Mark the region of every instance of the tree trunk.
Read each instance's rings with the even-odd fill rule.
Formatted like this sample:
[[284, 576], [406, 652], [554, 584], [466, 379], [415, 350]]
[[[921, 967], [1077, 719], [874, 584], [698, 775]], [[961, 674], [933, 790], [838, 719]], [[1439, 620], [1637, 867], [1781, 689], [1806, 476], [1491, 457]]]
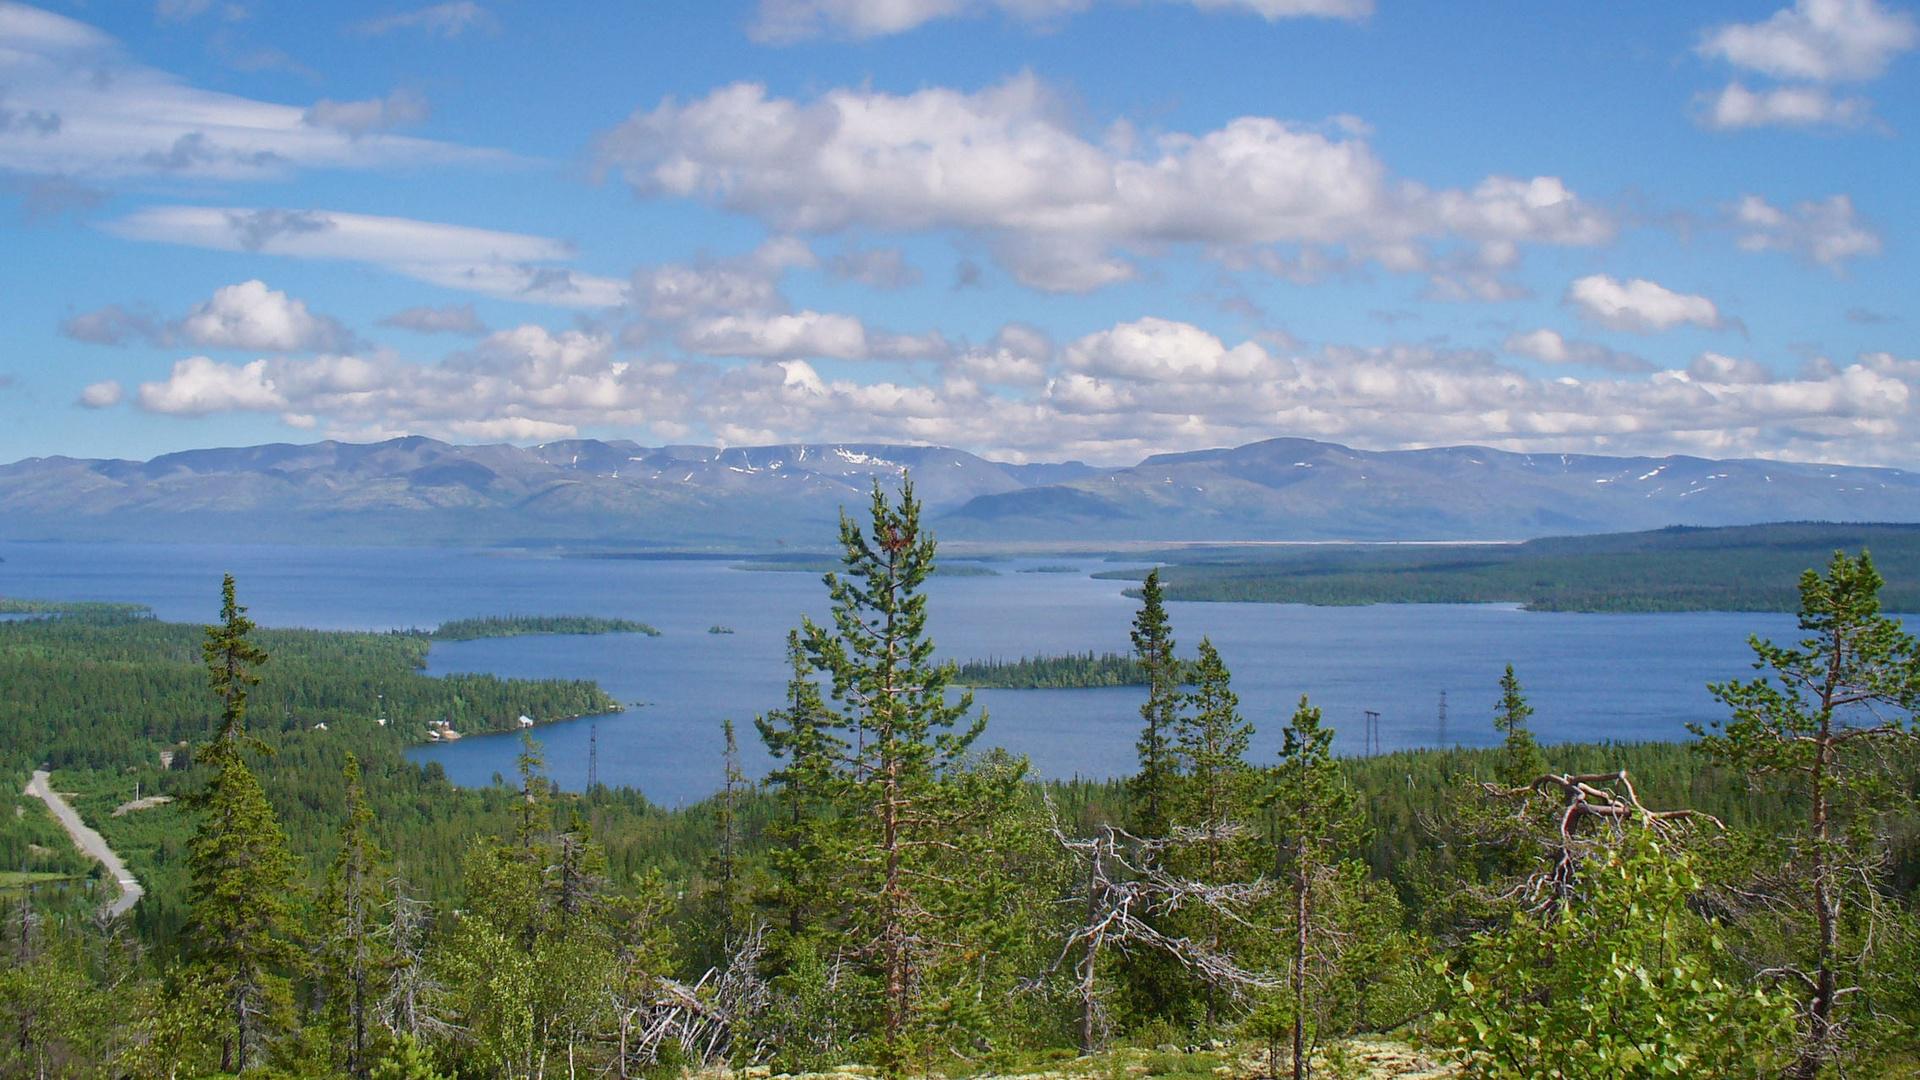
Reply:
[[1815, 986], [1808, 1007], [1807, 1041], [1790, 1073], [1794, 1080], [1811, 1080], [1818, 1075], [1832, 1053], [1833, 1031], [1833, 1012], [1838, 990], [1834, 959], [1837, 951], [1838, 905], [1833, 886], [1832, 858], [1828, 845], [1830, 837], [1830, 813], [1826, 781], [1834, 748], [1828, 710], [1823, 710], [1821, 732], [1816, 744], [1810, 813], [1814, 847], [1813, 893], [1817, 924]]
[[1295, 878], [1295, 900], [1296, 930], [1293, 948], [1291, 980], [1294, 1003], [1292, 1022], [1292, 1080], [1303, 1080], [1307, 1075], [1305, 1047], [1306, 960], [1308, 941], [1308, 903], [1309, 881], [1303, 853], [1296, 853], [1297, 863]]
[[[1083, 1055], [1091, 1055], [1096, 1052], [1096, 1007], [1095, 982], [1097, 975], [1097, 953], [1095, 945], [1090, 935], [1084, 960], [1086, 966], [1081, 988], [1080, 1043]], [[1097, 891], [1101, 854], [1097, 840], [1089, 866], [1087, 890], [1087, 921], [1091, 925], [1097, 916]]]

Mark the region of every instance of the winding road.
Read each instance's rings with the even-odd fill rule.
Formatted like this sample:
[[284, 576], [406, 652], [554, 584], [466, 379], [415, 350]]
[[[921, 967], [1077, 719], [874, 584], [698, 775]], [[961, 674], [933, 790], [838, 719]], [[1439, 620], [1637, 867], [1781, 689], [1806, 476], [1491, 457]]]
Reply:
[[50, 774], [45, 770], [35, 770], [25, 790], [26, 794], [44, 801], [81, 851], [104, 865], [119, 887], [119, 896], [105, 907], [109, 915], [115, 917], [125, 914], [142, 898], [144, 889], [98, 832], [87, 825], [58, 792], [50, 786]]

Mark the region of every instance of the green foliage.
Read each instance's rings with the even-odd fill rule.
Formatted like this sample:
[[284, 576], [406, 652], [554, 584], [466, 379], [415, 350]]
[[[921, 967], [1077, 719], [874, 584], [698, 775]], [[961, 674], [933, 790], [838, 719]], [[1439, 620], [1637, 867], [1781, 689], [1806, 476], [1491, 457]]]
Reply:
[[1097, 655], [1089, 651], [1081, 654], [1038, 655], [1011, 660], [992, 659], [968, 661], [960, 665], [955, 680], [957, 685], [983, 688], [1046, 689], [1106, 687], [1149, 685], [1151, 678], [1146, 668], [1137, 658], [1109, 652]]
[[829, 716], [798, 630], [786, 638], [790, 672], [784, 706], [756, 718], [755, 726], [767, 750], [780, 765], [766, 776], [767, 786], [777, 793], [780, 811], [765, 831], [773, 846], [769, 856], [773, 880], [764, 901], [783, 915], [785, 934], [798, 939], [824, 898], [828, 868], [824, 858], [827, 800], [835, 769], [847, 746], [831, 729]]
[[1177, 768], [1171, 744], [1181, 705], [1181, 684], [1174, 656], [1175, 642], [1165, 609], [1157, 570], [1149, 572], [1143, 584], [1141, 609], [1135, 614], [1130, 635], [1136, 660], [1147, 675], [1148, 695], [1140, 710], [1143, 726], [1137, 745], [1139, 771], [1129, 783], [1131, 813], [1128, 819], [1135, 832], [1146, 837], [1164, 835], [1172, 813], [1173, 785]]
[[822, 724], [841, 743], [825, 789], [837, 827], [821, 832], [823, 860], [833, 868], [829, 894], [850, 953], [870, 958], [880, 996], [869, 1005], [881, 1019], [877, 1051], [889, 1068], [900, 1068], [920, 1054], [933, 1028], [969, 1027], [977, 1015], [957, 1008], [966, 997], [981, 998], [983, 971], [957, 940], [1001, 899], [995, 824], [1014, 803], [1025, 763], [969, 769], [968, 750], [985, 728], [985, 716], [972, 716], [971, 694], [948, 697], [956, 667], [935, 662], [923, 586], [934, 569], [935, 540], [920, 525], [920, 505], [907, 481], [896, 506], [875, 484], [866, 528], [843, 516], [844, 573], [824, 576], [832, 604], [832, 630], [804, 619], [801, 634], [808, 664], [830, 677], [834, 708], [826, 708]]
[[640, 634], [652, 637], [660, 636], [661, 631], [647, 623], [626, 619], [579, 615], [539, 616], [508, 615], [454, 619], [441, 623], [430, 635], [433, 639], [443, 641], [462, 641], [535, 635], [579, 635]]
[[264, 1039], [289, 1023], [290, 994], [286, 972], [303, 958], [291, 935], [296, 866], [264, 790], [244, 759], [246, 750], [259, 744], [245, 735], [248, 689], [260, 681], [252, 670], [269, 658], [249, 637], [254, 627], [235, 600], [235, 582], [230, 574], [224, 579], [221, 623], [206, 628], [204, 650], [211, 690], [221, 699], [220, 727], [199, 757], [212, 768], [208, 784], [193, 800], [199, 822], [189, 847], [195, 953], [205, 979], [221, 999], [228, 1015], [221, 1064], [242, 1072], [262, 1056]]
[[0, 615], [56, 615], [92, 621], [110, 621], [148, 619], [152, 617], [151, 609], [142, 604], [114, 602], [56, 600], [0, 597]]
[[1534, 710], [1526, 701], [1512, 665], [1508, 663], [1500, 683], [1501, 695], [1495, 718], [1495, 727], [1502, 733], [1503, 739], [1496, 776], [1501, 783], [1515, 787], [1526, 785], [1546, 771], [1547, 762], [1526, 722]]
[[371, 1068], [371, 1080], [452, 1080], [434, 1069], [430, 1055], [418, 1040], [403, 1035], [396, 1038], [386, 1052]]
[[1530, 1080], [1537, 1077], [1772, 1077], [1789, 1061], [1794, 1011], [1788, 998], [1763, 986], [1749, 986], [1733, 971], [1721, 933], [1690, 910], [1686, 902], [1704, 884], [1691, 857], [1664, 849], [1648, 832], [1632, 826], [1622, 841], [1588, 864], [1579, 900], [1562, 905], [1546, 922], [1521, 915], [1483, 940], [1471, 964], [1450, 972], [1449, 999], [1428, 1028], [1427, 1041], [1463, 1061], [1468, 1076], [1490, 1080]]
[[[1165, 553], [1172, 565], [1163, 572], [1167, 599], [1185, 601], [1237, 601], [1339, 605], [1386, 603], [1518, 603], [1539, 611], [1794, 611], [1799, 600], [1791, 584], [1803, 567], [1823, 561], [1835, 548], [1873, 545], [1902, 584], [1887, 600], [1897, 610], [1920, 610], [1920, 525], [1791, 523], [1721, 528], [1676, 527], [1648, 532], [1540, 539], [1514, 545], [1435, 546], [1368, 545], [1283, 548], [1251, 552], [1244, 548], [1184, 549]], [[1133, 571], [1110, 571], [1096, 577], [1132, 578]]]
[[1810, 568], [1801, 578], [1799, 627], [1807, 636], [1788, 647], [1754, 638], [1755, 667], [1768, 673], [1757, 679], [1712, 684], [1712, 693], [1732, 710], [1732, 719], [1708, 732], [1696, 727], [1702, 751], [1761, 786], [1780, 785], [1805, 807], [1804, 822], [1781, 829], [1752, 852], [1752, 877], [1742, 892], [1767, 898], [1747, 921], [1755, 946], [1776, 953], [1778, 968], [1797, 974], [1805, 997], [1803, 1045], [1792, 1075], [1809, 1079], [1843, 1053], [1851, 989], [1869, 975], [1872, 944], [1884, 931], [1889, 894], [1884, 854], [1885, 818], [1914, 809], [1915, 792], [1895, 786], [1894, 752], [1912, 750], [1910, 720], [1920, 701], [1920, 644], [1880, 611], [1881, 578], [1867, 552], [1855, 558], [1835, 551], [1824, 575]]

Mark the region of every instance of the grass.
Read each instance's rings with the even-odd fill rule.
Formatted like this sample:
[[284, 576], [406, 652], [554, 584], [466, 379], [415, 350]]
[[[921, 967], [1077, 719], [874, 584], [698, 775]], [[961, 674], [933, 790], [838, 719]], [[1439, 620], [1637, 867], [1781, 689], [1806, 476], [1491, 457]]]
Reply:
[[83, 875], [67, 873], [27, 871], [0, 871], [0, 891], [9, 891], [52, 882], [76, 880], [80, 879]]

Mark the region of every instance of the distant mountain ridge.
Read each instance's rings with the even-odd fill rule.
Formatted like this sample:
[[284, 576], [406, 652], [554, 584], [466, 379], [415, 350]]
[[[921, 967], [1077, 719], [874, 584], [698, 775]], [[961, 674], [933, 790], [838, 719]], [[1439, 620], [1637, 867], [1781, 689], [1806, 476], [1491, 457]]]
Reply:
[[1304, 439], [1274, 439], [1234, 448], [1156, 455], [1127, 468], [997, 462], [952, 448], [865, 443], [648, 447], [626, 440], [573, 439], [532, 446], [451, 444], [417, 436], [370, 444], [324, 442], [185, 451], [140, 461], [46, 457], [0, 466], [0, 539], [239, 540], [312, 543], [571, 543], [642, 548], [831, 549], [839, 509], [859, 510], [873, 482], [909, 470], [942, 538], [985, 541], [1354, 540], [1516, 539], [1548, 535], [1787, 520], [1920, 521], [1920, 475], [1896, 469], [1763, 461], [1514, 453], [1474, 447], [1375, 452]]

